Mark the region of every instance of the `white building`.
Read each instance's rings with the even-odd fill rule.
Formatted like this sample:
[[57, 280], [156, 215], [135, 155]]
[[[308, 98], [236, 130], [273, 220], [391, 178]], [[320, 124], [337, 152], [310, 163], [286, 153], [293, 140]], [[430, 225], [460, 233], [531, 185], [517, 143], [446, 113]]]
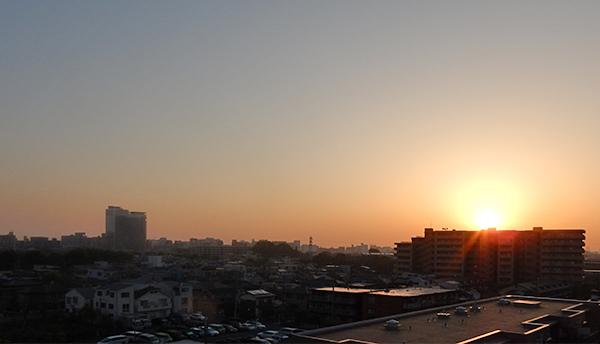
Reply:
[[134, 314], [134, 289], [132, 285], [117, 283], [116, 283], [96, 288], [96, 292], [94, 296], [93, 303], [94, 309], [98, 310], [103, 314], [109, 315], [114, 319], [119, 319], [125, 316]]
[[164, 292], [170, 296], [172, 300], [172, 312], [179, 313], [194, 313], [193, 304], [193, 287], [191, 284], [174, 282], [172, 281], [163, 281], [156, 284], [156, 287], [160, 288]]
[[173, 306], [171, 297], [159, 288], [150, 286], [145, 288], [135, 291], [135, 312], [137, 317], [150, 319], [166, 317], [170, 315]]
[[95, 289], [93, 288], [77, 288], [69, 291], [65, 294], [65, 309], [70, 312], [81, 309], [87, 305], [92, 305], [93, 299], [94, 299]]

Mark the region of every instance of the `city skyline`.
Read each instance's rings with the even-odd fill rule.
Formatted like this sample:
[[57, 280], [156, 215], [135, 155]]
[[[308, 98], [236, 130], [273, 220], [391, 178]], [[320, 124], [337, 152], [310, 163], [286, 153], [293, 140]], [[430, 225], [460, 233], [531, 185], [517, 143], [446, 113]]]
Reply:
[[338, 1], [324, 3], [255, 1], [149, 2], [33, 2], [7, 1], [0, 3], [0, 74], [0, 184], [0, 233], [54, 237], [79, 231], [95, 237], [105, 231], [103, 211], [110, 204], [148, 213], [147, 238], [166, 237], [176, 240], [203, 237], [308, 241], [310, 235], [323, 246], [347, 246], [361, 242], [386, 247], [420, 234], [424, 228], [477, 229], [481, 213], [497, 222], [497, 229], [585, 229], [587, 250], [600, 250], [598, 219], [600, 184], [595, 172], [600, 170], [599, 63], [600, 3], [546, 1], [482, 3], [475, 1], [382, 2]]

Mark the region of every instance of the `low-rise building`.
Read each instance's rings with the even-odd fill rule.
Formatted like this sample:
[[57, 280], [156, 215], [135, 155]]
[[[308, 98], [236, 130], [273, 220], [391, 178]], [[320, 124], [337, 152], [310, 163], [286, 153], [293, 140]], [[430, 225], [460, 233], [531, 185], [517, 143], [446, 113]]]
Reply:
[[135, 308], [135, 315], [142, 318], [150, 319], [166, 317], [170, 315], [173, 306], [171, 297], [159, 288], [150, 286], [136, 291], [134, 292], [135, 302], [134, 300]]
[[120, 283], [115, 283], [96, 288], [96, 290], [93, 301], [93, 306], [103, 314], [109, 315], [114, 319], [119, 319], [125, 316], [135, 314], [134, 303], [134, 288], [132, 285]]
[[93, 301], [96, 289], [92, 288], [76, 288], [72, 289], [65, 294], [65, 309], [70, 312], [81, 309], [87, 305], [93, 306]]
[[510, 302], [498, 302], [499, 297], [440, 307], [401, 314], [397, 314], [338, 326], [327, 327], [294, 334], [287, 342], [292, 343], [384, 343], [389, 344], [412, 343], [457, 343], [461, 344], [482, 343], [597, 343], [600, 323], [600, 307], [598, 302], [565, 299], [503, 296]]
[[415, 287], [396, 289], [389, 289], [377, 290], [360, 288], [323, 287], [325, 288], [312, 288], [310, 295], [309, 311], [320, 319], [320, 323], [331, 325], [349, 323], [382, 316], [401, 313], [455, 303], [459, 298], [459, 291], [440, 288], [427, 288]]

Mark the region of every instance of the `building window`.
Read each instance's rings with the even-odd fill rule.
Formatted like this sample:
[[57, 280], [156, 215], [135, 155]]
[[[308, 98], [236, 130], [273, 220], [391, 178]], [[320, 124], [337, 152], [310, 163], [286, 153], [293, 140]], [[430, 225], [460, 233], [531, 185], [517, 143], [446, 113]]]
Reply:
[[97, 296], [102, 296], [102, 291], [97, 291]]
[[115, 297], [115, 293], [113, 292], [111, 292], [110, 295], [111, 298], [114, 298]]
[[114, 310], [114, 304], [108, 304], [108, 309], [112, 310], [113, 308]]
[[122, 307], [122, 312], [127, 313], [128, 313], [130, 308], [129, 304], [123, 304]]
[[67, 297], [66, 299], [66, 303], [70, 304], [71, 302], [71, 297]]
[[187, 305], [188, 302], [188, 298], [186, 297], [182, 298], [181, 301], [182, 305]]
[[368, 308], [367, 311], [368, 314], [374, 314], [375, 312], [375, 310], [371, 308]]
[[375, 304], [375, 297], [371, 296], [370, 295], [367, 299], [368, 304]]
[[106, 303], [104, 302], [101, 303], [101, 308], [106, 308]]
[[129, 292], [125, 292], [121, 293], [121, 298], [128, 298], [129, 296]]

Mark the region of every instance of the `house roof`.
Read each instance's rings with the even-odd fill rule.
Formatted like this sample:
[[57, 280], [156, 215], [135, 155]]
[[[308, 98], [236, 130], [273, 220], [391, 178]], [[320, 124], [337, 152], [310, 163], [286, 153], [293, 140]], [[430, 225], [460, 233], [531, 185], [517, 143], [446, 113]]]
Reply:
[[76, 288], [75, 290], [83, 297], [86, 299], [93, 299], [93, 298], [95, 294], [95, 289], [93, 288]]
[[131, 284], [119, 283], [113, 283], [111, 284], [99, 287], [98, 289], [105, 289], [109, 290], [116, 291], [132, 287], [132, 285]]
[[161, 289], [156, 287], [150, 286], [147, 287], [134, 292], [134, 298], [137, 299], [151, 291], [158, 291], [164, 294], [165, 294]]

